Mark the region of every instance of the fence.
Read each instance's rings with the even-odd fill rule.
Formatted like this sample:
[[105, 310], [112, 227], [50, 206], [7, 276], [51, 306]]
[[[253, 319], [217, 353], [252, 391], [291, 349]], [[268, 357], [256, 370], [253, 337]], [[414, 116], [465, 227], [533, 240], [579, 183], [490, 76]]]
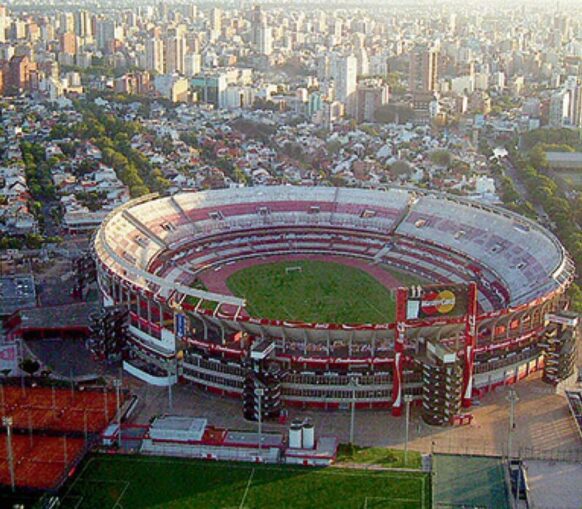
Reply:
[[[439, 454], [460, 454], [478, 456], [487, 456], [507, 458], [507, 443], [499, 444], [473, 439], [467, 439], [460, 445], [458, 441], [444, 440], [437, 440], [432, 440], [431, 452]], [[521, 447], [513, 447], [511, 457], [516, 458], [534, 460], [574, 462], [582, 462], [582, 446], [577, 448], [558, 448], [544, 449], [531, 446], [527, 447], [523, 446]]]
[[[14, 428], [24, 430], [34, 429], [34, 430], [95, 433], [104, 429], [111, 420], [115, 418], [117, 409], [117, 403], [115, 391], [103, 389], [99, 390], [87, 389], [82, 391], [74, 388], [68, 389], [52, 387], [33, 387], [6, 385], [0, 385], [0, 415], [10, 415], [14, 421]], [[127, 396], [126, 392], [120, 392], [120, 407], [126, 402]]]

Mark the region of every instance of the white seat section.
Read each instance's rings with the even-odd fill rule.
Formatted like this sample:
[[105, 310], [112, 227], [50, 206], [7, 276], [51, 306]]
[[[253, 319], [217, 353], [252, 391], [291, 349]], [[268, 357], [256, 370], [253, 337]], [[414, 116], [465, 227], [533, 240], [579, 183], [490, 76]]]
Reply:
[[[459, 282], [473, 280], [479, 272], [488, 297], [479, 297], [484, 309], [524, 303], [549, 292], [568, 281], [574, 272], [574, 265], [553, 235], [534, 223], [502, 209], [425, 191], [399, 188], [376, 190], [320, 187], [265, 186], [182, 193], [162, 198], [144, 197], [130, 202], [111, 213], [104, 222], [95, 242], [95, 249], [108, 266], [133, 284], [156, 288], [143, 271], [150, 270], [158, 276], [171, 275], [167, 283], [187, 281], [197, 271], [226, 259], [289, 252], [344, 253], [382, 263], [407, 267], [434, 280]], [[131, 272], [131, 266], [142, 270]]]
[[442, 246], [449, 246], [456, 251], [460, 252], [490, 268], [503, 280], [511, 295], [511, 304], [519, 304], [526, 301], [531, 295], [532, 286], [544, 288], [553, 283], [557, 286], [553, 274], [562, 262], [564, 253], [561, 247], [548, 232], [533, 224], [495, 210], [472, 206], [467, 203], [430, 195], [421, 197], [413, 206], [409, 214], [397, 229], [397, 233], [406, 235]]

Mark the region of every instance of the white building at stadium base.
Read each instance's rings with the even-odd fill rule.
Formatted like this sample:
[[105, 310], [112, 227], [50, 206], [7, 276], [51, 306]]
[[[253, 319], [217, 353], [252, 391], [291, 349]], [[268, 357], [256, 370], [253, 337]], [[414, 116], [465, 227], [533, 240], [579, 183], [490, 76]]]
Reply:
[[[130, 314], [128, 363], [133, 374], [158, 384], [172, 383], [178, 376], [216, 393], [241, 398], [247, 418], [258, 417], [257, 387], [263, 389], [262, 410], [264, 417], [276, 416], [283, 406], [311, 406], [323, 408], [348, 408], [354, 397], [360, 408], [384, 407], [399, 415], [406, 394], [422, 405], [426, 422], [447, 425], [475, 398], [501, 384], [512, 383], [545, 366], [545, 379], [554, 384], [571, 373], [575, 336], [559, 314], [568, 307], [564, 293], [575, 276], [573, 263], [557, 239], [540, 225], [504, 209], [423, 190], [392, 187], [374, 190], [321, 187], [270, 186], [181, 193], [164, 197], [150, 195], [131, 201], [111, 213], [94, 236], [93, 249], [98, 271], [98, 281], [105, 306], [127, 306]], [[398, 289], [396, 322], [381, 324], [338, 324], [293, 322], [250, 317], [241, 298], [191, 288], [199, 273], [241, 260], [288, 254], [319, 254], [348, 256], [409, 271], [437, 284], [454, 294], [463, 306], [430, 316], [417, 312], [430, 289]]]

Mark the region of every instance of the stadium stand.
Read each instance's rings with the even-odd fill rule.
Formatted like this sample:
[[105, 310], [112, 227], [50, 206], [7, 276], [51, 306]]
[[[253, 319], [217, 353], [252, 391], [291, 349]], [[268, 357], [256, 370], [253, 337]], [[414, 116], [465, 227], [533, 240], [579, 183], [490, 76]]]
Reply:
[[[146, 363], [164, 369], [176, 353], [177, 335], [186, 336], [190, 351], [184, 364], [184, 377], [217, 392], [240, 396], [246, 382], [207, 362], [203, 356], [239, 363], [250, 343], [241, 344], [240, 333], [252, 338], [270, 338], [275, 344], [278, 357], [296, 382], [282, 382], [282, 394], [290, 401], [321, 404], [334, 408], [350, 399], [343, 380], [334, 391], [321, 382], [328, 373], [337, 374], [354, 369], [391, 371], [396, 364], [397, 324], [321, 324], [266, 319], [249, 315], [244, 299], [192, 287], [198, 276], [206, 271], [220, 271], [224, 266], [248, 260], [287, 255], [346, 256], [374, 265], [394, 267], [439, 284], [466, 288], [476, 283], [477, 302], [474, 320], [475, 349], [457, 352], [457, 357], [467, 364], [464, 373], [475, 371], [476, 375], [467, 385], [476, 392], [489, 390], [499, 383], [510, 383], [542, 367], [539, 343], [543, 335], [545, 315], [564, 305], [561, 297], [576, 273], [571, 258], [551, 233], [529, 220], [503, 209], [429, 191], [393, 187], [380, 190], [315, 187], [272, 186], [180, 193], [165, 197], [147, 196], [131, 201], [110, 214], [96, 234], [93, 247], [98, 264], [98, 281], [106, 303], [115, 303], [126, 296], [132, 308], [130, 334], [134, 353]], [[470, 325], [467, 316], [441, 317], [439, 324], [420, 318], [408, 330], [403, 352], [405, 365], [414, 366], [404, 384], [418, 397], [421, 386], [419, 366], [426, 367], [427, 343], [442, 345], [445, 357], [466, 340]], [[390, 404], [392, 384], [400, 385], [399, 377], [387, 379], [375, 372], [378, 381], [359, 395], [366, 404]], [[313, 368], [321, 390], [300, 377]], [[177, 315], [187, 315], [187, 328], [178, 327]], [[132, 303], [138, 300], [150, 303], [146, 311]], [[437, 367], [426, 376], [439, 376]]]

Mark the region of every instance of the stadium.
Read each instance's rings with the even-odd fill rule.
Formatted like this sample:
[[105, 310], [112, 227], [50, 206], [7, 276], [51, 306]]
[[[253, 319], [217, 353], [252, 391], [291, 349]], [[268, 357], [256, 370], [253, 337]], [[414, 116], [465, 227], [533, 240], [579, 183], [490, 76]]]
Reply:
[[464, 415], [462, 408], [496, 386], [515, 382], [543, 368], [545, 379], [554, 384], [569, 374], [573, 360], [564, 330], [569, 326], [565, 293], [576, 271], [565, 249], [549, 231], [529, 220], [504, 209], [445, 194], [410, 188], [361, 189], [322, 187], [268, 186], [179, 193], [164, 197], [150, 195], [135, 199], [113, 211], [105, 220], [93, 239], [93, 254], [97, 264], [98, 282], [105, 306], [123, 306], [130, 310], [125, 370], [143, 380], [160, 386], [187, 380], [218, 394], [241, 398], [246, 417], [275, 417], [286, 406], [347, 409], [353, 401], [358, 408], [389, 408], [397, 416], [408, 402], [422, 406], [425, 421], [432, 424], [450, 424]]

